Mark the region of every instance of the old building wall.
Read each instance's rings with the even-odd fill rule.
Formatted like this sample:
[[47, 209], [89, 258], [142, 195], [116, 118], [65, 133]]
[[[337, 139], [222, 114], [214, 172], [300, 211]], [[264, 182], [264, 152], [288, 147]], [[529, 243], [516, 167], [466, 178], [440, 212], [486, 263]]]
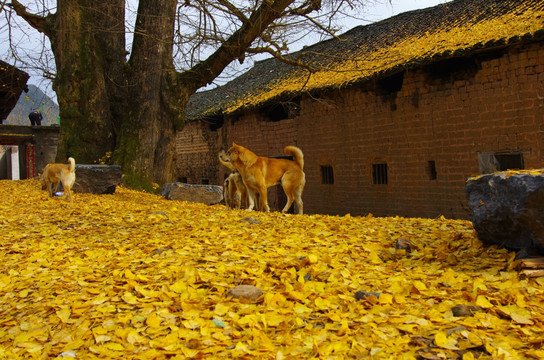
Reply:
[[[543, 147], [544, 113], [544, 48], [541, 42], [483, 53], [469, 58], [449, 59], [358, 86], [301, 99], [299, 115], [289, 119], [270, 121], [263, 114], [253, 113], [229, 119], [210, 137], [200, 136], [208, 147], [178, 147], [178, 156], [185, 157], [186, 169], [218, 173], [217, 184], [223, 180], [222, 166], [213, 168], [204, 152], [216, 143], [215, 157], [219, 149], [226, 149], [233, 140], [263, 156], [281, 155], [284, 145], [295, 144], [303, 150], [305, 158], [306, 187], [303, 196], [306, 213], [395, 215], [417, 217], [433, 217], [441, 215], [458, 218], [468, 218], [464, 189], [466, 178], [480, 173], [492, 159], [491, 170], [500, 161], [509, 164], [521, 162], [524, 168], [544, 167]], [[192, 141], [199, 137], [191, 122], [184, 132], [190, 132]], [[190, 136], [186, 133], [178, 135], [178, 140]]]
[[196, 184], [219, 184], [218, 169], [219, 163], [217, 159], [217, 132], [211, 130], [207, 123], [198, 121], [193, 121], [186, 124], [183, 130], [178, 132], [176, 136], [176, 156], [177, 180], [181, 182]]
[[[17, 150], [19, 159], [19, 168], [18, 172], [21, 179], [32, 178], [42, 172], [46, 164], [54, 162], [56, 157], [58, 143], [60, 136], [60, 128], [56, 126], [31, 126], [9, 125], [0, 125], [0, 145], [17, 146]], [[2, 171], [0, 178], [5, 177], [5, 171]], [[0, 162], [6, 161], [2, 156]], [[6, 167], [3, 163], [0, 167]]]
[[[544, 49], [541, 44], [531, 44], [524, 47], [471, 59], [452, 60], [405, 73], [401, 83], [398, 78], [386, 84], [376, 82], [374, 89], [351, 89], [341, 93], [328, 94], [327, 99], [303, 101], [301, 117], [297, 120], [300, 143], [306, 154], [307, 184], [304, 199], [306, 212], [341, 214], [345, 213], [434, 217], [440, 215], [462, 218], [468, 217], [464, 191], [466, 177], [479, 174], [479, 153], [522, 154], [525, 168], [544, 167], [542, 152], [544, 121], [543, 105], [544, 83]], [[387, 184], [373, 185], [372, 164], [387, 164]], [[319, 168], [324, 165], [332, 165], [334, 173], [334, 185], [323, 185]]]

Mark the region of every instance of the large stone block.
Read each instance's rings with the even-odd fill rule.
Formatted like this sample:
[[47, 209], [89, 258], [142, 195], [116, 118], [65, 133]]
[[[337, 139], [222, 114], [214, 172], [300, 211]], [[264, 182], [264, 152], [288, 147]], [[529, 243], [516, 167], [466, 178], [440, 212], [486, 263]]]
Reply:
[[202, 203], [209, 205], [219, 204], [223, 199], [223, 192], [221, 186], [213, 185], [201, 185], [189, 184], [177, 182], [178, 183], [170, 183], [163, 186], [160, 194], [167, 199], [172, 200], [186, 201]]
[[108, 194], [112, 194], [116, 191], [116, 186], [120, 185], [122, 177], [122, 171], [120, 166], [112, 165], [96, 165], [76, 164], [76, 180], [73, 189], [74, 192], [79, 193]]
[[469, 179], [466, 184], [466, 192], [468, 199], [468, 203], [471, 208], [471, 219], [479, 239], [485, 244], [503, 246], [510, 250], [518, 251], [518, 257], [544, 255], [544, 177], [541, 170], [532, 170], [530, 171], [515, 171], [495, 173]]

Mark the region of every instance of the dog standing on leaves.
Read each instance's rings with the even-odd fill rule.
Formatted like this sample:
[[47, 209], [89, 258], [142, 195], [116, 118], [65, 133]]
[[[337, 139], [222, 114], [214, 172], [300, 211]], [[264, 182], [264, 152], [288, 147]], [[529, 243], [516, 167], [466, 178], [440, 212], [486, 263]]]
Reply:
[[258, 194], [260, 202], [260, 207], [263, 211], [270, 212], [267, 200], [267, 188], [280, 183], [287, 197], [287, 203], [281, 212], [287, 212], [295, 201], [298, 215], [303, 213], [303, 203], [301, 198], [305, 183], [305, 175], [303, 171], [304, 162], [303, 153], [298, 147], [292, 146], [287, 146], [283, 149], [285, 154], [293, 156], [295, 160], [281, 159], [276, 159], [258, 156], [247, 148], [233, 143], [232, 147], [225, 153], [219, 155], [222, 163], [225, 162], [232, 164], [240, 174], [247, 188], [249, 204], [248, 210], [252, 210], [255, 205], [255, 200]]
[[[57, 190], [60, 182], [62, 182], [65, 198], [72, 202], [71, 188], [75, 182], [75, 161], [71, 156], [68, 160], [69, 166], [57, 163], [50, 163], [46, 165], [41, 176], [42, 185], [42, 189], [47, 189], [49, 192], [49, 196], [52, 197]], [[51, 184], [54, 184], [54, 189], [52, 189]]]
[[246, 209], [248, 205], [248, 192], [246, 187], [241, 176], [233, 165], [229, 162], [224, 161], [222, 158], [225, 154], [224, 151], [221, 151], [218, 156], [220, 162], [232, 172], [224, 181], [223, 186], [223, 194], [225, 201], [226, 205], [226, 209]]
[[234, 172], [229, 175], [225, 180], [223, 186], [223, 193], [226, 205], [226, 209], [243, 209], [247, 208], [247, 198], [248, 196], [246, 187], [244, 184], [240, 174], [238, 172]]

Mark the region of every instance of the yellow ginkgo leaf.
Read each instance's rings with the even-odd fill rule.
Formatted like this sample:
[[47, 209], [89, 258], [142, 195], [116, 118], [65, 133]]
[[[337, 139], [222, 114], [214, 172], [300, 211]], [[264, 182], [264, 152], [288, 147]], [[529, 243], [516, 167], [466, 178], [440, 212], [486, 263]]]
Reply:
[[125, 292], [122, 297], [123, 300], [127, 303], [133, 305], [138, 304], [139, 302], [138, 298], [133, 294], [130, 292]]
[[68, 308], [63, 308], [57, 311], [56, 312], [56, 313], [60, 320], [65, 323], [68, 322], [69, 319], [71, 314], [71, 310]]
[[502, 306], [498, 306], [497, 309], [502, 315], [508, 316], [515, 322], [520, 324], [533, 325], [533, 321], [531, 320], [531, 316], [529, 311], [512, 304], [513, 305]]
[[453, 350], [458, 350], [457, 344], [457, 340], [456, 339], [452, 337], [448, 337], [446, 332], [444, 331], [440, 331], [436, 333], [434, 337], [434, 341], [435, 345], [441, 348]]
[[477, 305], [483, 308], [492, 308], [493, 306], [484, 295], [478, 295], [476, 301], [476, 305]]
[[129, 343], [134, 345], [137, 344], [142, 344], [146, 342], [147, 340], [146, 338], [140, 335], [137, 331], [133, 330], [132, 330], [127, 334], [126, 341]]
[[157, 328], [161, 326], [161, 319], [154, 311], [147, 316], [146, 323], [149, 327], [153, 328]]
[[124, 347], [120, 344], [116, 342], [109, 342], [103, 345], [103, 346], [108, 349], [110, 350], [119, 351], [123, 351], [124, 349]]
[[217, 303], [214, 309], [214, 313], [217, 315], [221, 315], [220, 316], [225, 314], [229, 309], [229, 307], [223, 304], [219, 303], [218, 305]]

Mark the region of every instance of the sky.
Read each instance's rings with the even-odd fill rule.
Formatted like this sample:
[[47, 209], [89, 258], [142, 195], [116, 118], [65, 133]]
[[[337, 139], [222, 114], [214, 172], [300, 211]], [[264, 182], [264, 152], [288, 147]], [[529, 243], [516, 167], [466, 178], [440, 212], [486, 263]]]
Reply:
[[448, 2], [450, 0], [391, 0], [390, 3], [386, 1], [376, 5], [369, 7], [368, 12], [368, 17], [370, 20], [377, 21], [408, 11], [418, 9], [429, 7]]
[[[364, 20], [346, 19], [339, 33], [343, 33], [356, 26], [363, 25], [382, 20], [407, 11], [429, 7], [448, 2], [450, 0], [367, 0], [368, 4], [364, 13], [356, 15], [356, 17]], [[51, 88], [51, 82], [43, 78], [40, 73], [26, 70], [31, 76], [28, 82], [41, 88], [45, 93], [56, 101], [56, 97]], [[305, 45], [309, 45], [318, 41], [320, 39], [308, 39], [308, 43], [300, 42], [291, 46], [289, 51], [297, 51]], [[5, 62], [13, 63], [12, 59], [6, 58], [7, 49], [1, 44], [6, 42], [0, 40], [0, 55]], [[221, 84], [229, 80], [228, 76], [223, 75], [218, 79], [217, 83]], [[36, 38], [40, 39], [42, 35], [35, 31]], [[0, 27], [3, 20], [0, 16]], [[247, 61], [245, 65], [247, 68]]]

